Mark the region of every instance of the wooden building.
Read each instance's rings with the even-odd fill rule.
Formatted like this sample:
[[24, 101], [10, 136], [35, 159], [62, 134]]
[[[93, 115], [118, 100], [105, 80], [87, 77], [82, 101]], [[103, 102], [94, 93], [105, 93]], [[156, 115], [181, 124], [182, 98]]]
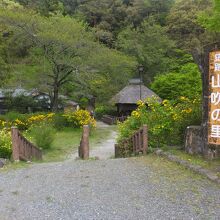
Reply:
[[126, 116], [131, 114], [131, 112], [137, 108], [137, 104], [138, 100], [145, 100], [148, 98], [156, 97], [158, 100], [158, 102], [162, 102], [161, 98], [157, 95], [151, 90], [144, 85], [140, 79], [132, 79], [129, 81], [129, 85], [128, 85], [124, 88], [112, 98], [111, 102], [113, 102], [117, 107], [118, 116]]

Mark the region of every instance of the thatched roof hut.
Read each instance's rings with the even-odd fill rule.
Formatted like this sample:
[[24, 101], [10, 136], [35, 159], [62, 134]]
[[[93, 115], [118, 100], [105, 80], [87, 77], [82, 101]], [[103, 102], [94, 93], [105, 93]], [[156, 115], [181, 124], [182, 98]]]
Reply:
[[158, 102], [162, 102], [161, 98], [157, 95], [151, 90], [145, 86], [143, 84], [140, 80], [141, 79], [133, 79], [129, 81], [129, 85], [124, 88], [111, 99], [111, 102], [115, 104], [117, 106], [118, 114], [121, 115], [128, 115], [134, 110], [137, 108], [137, 101], [140, 100], [144, 100], [148, 98], [155, 97], [158, 99]]

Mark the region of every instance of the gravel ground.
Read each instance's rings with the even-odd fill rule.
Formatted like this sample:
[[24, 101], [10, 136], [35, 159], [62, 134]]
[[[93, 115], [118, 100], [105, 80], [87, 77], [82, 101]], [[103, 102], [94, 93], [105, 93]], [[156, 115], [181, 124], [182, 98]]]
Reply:
[[119, 219], [132, 220], [136, 219], [140, 220], [145, 219], [184, 219], [188, 220], [193, 219], [220, 219], [220, 187], [176, 165], [154, 156], [150, 156], [143, 158], [117, 159], [101, 160], [79, 161], [68, 161], [56, 163], [40, 164], [35, 164], [27, 168], [0, 173], [0, 220], [44, 220], [48, 219], [55, 220], [93, 219], [102, 220], [106, 219], [113, 220]]

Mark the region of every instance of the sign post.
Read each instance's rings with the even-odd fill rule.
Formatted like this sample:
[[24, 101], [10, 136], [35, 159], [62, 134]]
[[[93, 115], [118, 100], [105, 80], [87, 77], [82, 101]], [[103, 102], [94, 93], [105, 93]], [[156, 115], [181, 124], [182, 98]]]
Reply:
[[208, 119], [208, 144], [213, 145], [220, 145], [220, 51], [214, 51], [209, 53], [209, 98]]
[[202, 123], [200, 129], [198, 129], [199, 137], [199, 143], [196, 142], [197, 148], [201, 149], [201, 153], [206, 157], [211, 159], [213, 158], [220, 157], [220, 42], [215, 43], [211, 44], [205, 46], [201, 52], [197, 50], [193, 51], [193, 56], [195, 61], [198, 65], [202, 75], [203, 88], [202, 95]]

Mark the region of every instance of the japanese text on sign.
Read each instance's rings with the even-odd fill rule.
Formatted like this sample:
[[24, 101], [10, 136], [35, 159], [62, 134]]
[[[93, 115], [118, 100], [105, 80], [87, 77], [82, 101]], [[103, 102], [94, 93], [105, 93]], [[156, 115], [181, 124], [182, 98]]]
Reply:
[[209, 123], [208, 136], [208, 140], [209, 144], [211, 144], [220, 145], [220, 51], [215, 51], [217, 52], [212, 52], [210, 53], [209, 64], [209, 82], [210, 80], [209, 87], [210, 94], [209, 101]]

